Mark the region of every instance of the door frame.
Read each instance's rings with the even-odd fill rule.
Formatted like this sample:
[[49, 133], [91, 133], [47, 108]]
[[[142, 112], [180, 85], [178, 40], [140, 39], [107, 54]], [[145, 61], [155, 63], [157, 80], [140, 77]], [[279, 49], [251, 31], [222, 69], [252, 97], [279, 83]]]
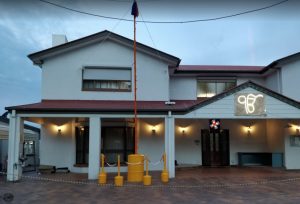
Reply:
[[[211, 156], [211, 152], [210, 148], [211, 148], [210, 140], [211, 142], [210, 137], [211, 133], [209, 129], [201, 129], [201, 146], [202, 162], [202, 166], [213, 167], [219, 167], [226, 166], [230, 166], [230, 138], [229, 129], [221, 129], [220, 131], [220, 135], [222, 134], [221, 132], [228, 132], [226, 133], [227, 141], [227, 146], [226, 143], [225, 143], [227, 151], [226, 152], [226, 158], [225, 160], [221, 159], [224, 158], [221, 151], [220, 156], [220, 165], [212, 165]], [[208, 134], [209, 141], [209, 145], [203, 143], [205, 139], [204, 140], [205, 135], [203, 134]], [[209, 148], [209, 152], [207, 149], [206, 153], [204, 153], [204, 148], [208, 148]], [[207, 153], [208, 151], [209, 153], [209, 155], [210, 156], [206, 155]], [[220, 143], [220, 137], [219, 139], [219, 145]], [[220, 146], [219, 149], [221, 149]], [[204, 146], [205, 144], [205, 147]]]

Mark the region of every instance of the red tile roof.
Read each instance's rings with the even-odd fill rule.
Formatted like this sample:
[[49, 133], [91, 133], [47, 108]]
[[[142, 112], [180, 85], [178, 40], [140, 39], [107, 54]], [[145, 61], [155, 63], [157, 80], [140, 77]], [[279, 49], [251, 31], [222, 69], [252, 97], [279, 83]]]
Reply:
[[[133, 101], [97, 100], [42, 100], [41, 102], [32, 104], [16, 106], [6, 108], [7, 110], [30, 111], [64, 111], [69, 112], [73, 111], [78, 112], [85, 112], [89, 111], [102, 112], [129, 112], [133, 111]], [[137, 103], [138, 111], [143, 112], [148, 112], [170, 111], [168, 110], [175, 111], [184, 111], [189, 108], [197, 104], [201, 101], [193, 100], [176, 100], [176, 105], [166, 105], [164, 101], [138, 101]]]
[[262, 66], [232, 66], [214, 65], [181, 65], [175, 70], [180, 71], [206, 71], [211, 72], [209, 71], [218, 72], [218, 71], [225, 72], [259, 72], [261, 71], [266, 67]]
[[[94, 113], [101, 112], [129, 112], [133, 113], [133, 101], [123, 101], [101, 100], [42, 100], [41, 102], [32, 104], [17, 106], [10, 107], [6, 107], [6, 110], [15, 110], [19, 112], [60, 112], [64, 113], [73, 112], [90, 112]], [[138, 101], [138, 112], [163, 112], [172, 111], [185, 114], [188, 111], [192, 111], [201, 107], [205, 106], [244, 89], [250, 87], [275, 98], [288, 104], [300, 109], [300, 102], [296, 101], [276, 92], [266, 88], [251, 81], [248, 81], [224, 92], [207, 99], [201, 101], [197, 100], [171, 100], [177, 103], [173, 105], [166, 105], [164, 101]]]

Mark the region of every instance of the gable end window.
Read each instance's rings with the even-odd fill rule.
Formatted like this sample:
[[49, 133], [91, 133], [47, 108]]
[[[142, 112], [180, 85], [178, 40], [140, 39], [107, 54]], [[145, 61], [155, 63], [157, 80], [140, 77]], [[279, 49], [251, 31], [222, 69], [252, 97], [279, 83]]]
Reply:
[[86, 67], [83, 69], [82, 90], [85, 91], [121, 91], [130, 92], [131, 90], [131, 68], [127, 68], [107, 67]]
[[198, 80], [197, 83], [197, 98], [209, 98], [228, 90], [235, 87], [236, 85], [236, 81], [234, 80], [226, 80], [222, 81], [216, 80]]

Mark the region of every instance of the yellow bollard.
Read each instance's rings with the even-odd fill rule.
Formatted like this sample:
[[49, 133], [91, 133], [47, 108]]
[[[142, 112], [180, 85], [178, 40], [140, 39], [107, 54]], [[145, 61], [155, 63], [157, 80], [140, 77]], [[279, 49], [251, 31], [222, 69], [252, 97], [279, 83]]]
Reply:
[[168, 183], [169, 179], [169, 173], [166, 167], [166, 154], [165, 153], [163, 154], [164, 168], [161, 174], [161, 181], [164, 183]]
[[129, 155], [128, 156], [128, 172], [127, 181], [130, 182], [143, 182], [144, 170], [144, 155], [140, 154], [131, 154]]
[[114, 180], [115, 184], [115, 186], [119, 187], [123, 186], [123, 182], [124, 184], [123, 180], [123, 176], [120, 175], [120, 155], [118, 155], [118, 174], [119, 175], [115, 176]]
[[105, 184], [106, 184], [107, 180], [107, 175], [105, 171], [104, 170], [104, 161], [105, 157], [104, 154], [101, 154], [101, 173], [99, 173], [98, 178], [98, 183], [102, 185]]
[[149, 174], [148, 176], [148, 171], [149, 161], [147, 157], [146, 158], [146, 175], [144, 175], [143, 180], [144, 186], [148, 186], [151, 185], [152, 178]]

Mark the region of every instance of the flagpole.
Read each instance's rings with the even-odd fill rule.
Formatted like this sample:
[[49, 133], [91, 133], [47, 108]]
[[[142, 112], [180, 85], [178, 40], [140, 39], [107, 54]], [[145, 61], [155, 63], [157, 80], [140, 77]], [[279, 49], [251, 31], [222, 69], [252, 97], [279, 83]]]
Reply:
[[135, 133], [134, 132], [135, 138], [135, 154], [139, 153], [138, 152], [138, 142], [137, 119], [137, 82], [136, 65], [136, 16], [134, 16], [134, 117]]

